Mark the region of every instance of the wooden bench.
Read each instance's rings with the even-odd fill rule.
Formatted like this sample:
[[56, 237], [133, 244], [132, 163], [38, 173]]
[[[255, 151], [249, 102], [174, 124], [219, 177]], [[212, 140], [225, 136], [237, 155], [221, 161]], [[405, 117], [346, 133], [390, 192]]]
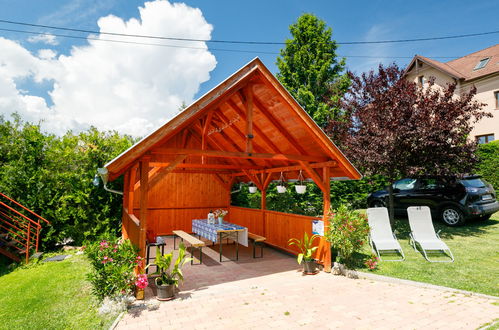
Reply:
[[[176, 248], [176, 239], [177, 237], [181, 238], [182, 242], [184, 241], [188, 242], [193, 249], [198, 249], [199, 251], [199, 257], [200, 265], [202, 262], [202, 249], [205, 245], [205, 243], [197, 238], [181, 230], [175, 230], [173, 231], [174, 237], [174, 251]], [[191, 265], [193, 265], [193, 258], [194, 256], [192, 250], [191, 252]]]
[[253, 244], [253, 258], [257, 258], [256, 256], [255, 249], [256, 251], [256, 246], [259, 245], [261, 249], [261, 254], [259, 258], [263, 258], [263, 247], [264, 243], [263, 243], [266, 239], [265, 237], [248, 232], [248, 239], [252, 240]]

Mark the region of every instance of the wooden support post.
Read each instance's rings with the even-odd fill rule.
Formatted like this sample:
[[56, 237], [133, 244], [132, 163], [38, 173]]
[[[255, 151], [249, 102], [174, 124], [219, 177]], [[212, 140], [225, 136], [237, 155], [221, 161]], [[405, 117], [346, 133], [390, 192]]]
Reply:
[[[203, 125], [202, 126], [202, 134], [201, 139], [202, 137], [202, 142], [201, 149], [204, 150], [206, 149], [207, 140], [206, 142], [207, 137], [208, 129], [211, 123], [213, 115], [213, 111], [210, 111], [207, 115]], [[205, 158], [204, 154], [201, 158], [201, 163], [204, 164], [205, 164], [206, 160], [206, 156]]]
[[127, 206], [129, 214], [132, 215], [134, 214], [134, 199], [135, 185], [137, 170], [137, 166], [133, 166], [130, 170], [130, 178], [128, 183], [129, 184], [125, 186], [128, 191], [129, 191], [128, 198], [128, 202]]
[[[323, 214], [324, 230], [327, 231], [329, 227], [329, 214], [331, 205], [330, 198], [330, 167], [323, 167], [323, 183], [325, 190], [323, 193]], [[325, 251], [324, 258], [324, 271], [330, 274], [331, 270], [331, 247], [329, 242], [322, 237], [323, 242]]]
[[245, 101], [246, 111], [246, 152], [251, 153], [253, 152], [253, 141], [252, 143], [253, 137], [253, 90], [251, 84], [244, 88]]
[[265, 238], [266, 236], [265, 223], [265, 219], [266, 201], [266, 187], [263, 187], [262, 191], [261, 189], [261, 206], [262, 224], [263, 232], [262, 234]]
[[140, 162], [140, 180], [141, 184], [140, 193], [140, 217], [139, 215], [140, 223], [139, 246], [139, 253], [141, 257], [145, 257], [146, 253], [146, 243], [147, 221], [148, 195], [149, 189], [149, 156], [144, 156]]
[[130, 175], [132, 171], [132, 170], [130, 169], [125, 173], [124, 178], [123, 200], [122, 219], [122, 239], [127, 239], [129, 238], [128, 233], [128, 224], [129, 220], [125, 210], [127, 206], [129, 203], [129, 197]]

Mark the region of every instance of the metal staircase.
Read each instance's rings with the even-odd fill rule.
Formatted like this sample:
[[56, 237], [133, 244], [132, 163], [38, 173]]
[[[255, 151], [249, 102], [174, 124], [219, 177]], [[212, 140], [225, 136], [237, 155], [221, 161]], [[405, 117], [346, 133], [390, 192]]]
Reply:
[[23, 255], [27, 264], [31, 254], [38, 252], [39, 244], [40, 232], [43, 224], [50, 224], [50, 222], [12, 199], [4, 194], [0, 192], [0, 253], [17, 262], [21, 262]]

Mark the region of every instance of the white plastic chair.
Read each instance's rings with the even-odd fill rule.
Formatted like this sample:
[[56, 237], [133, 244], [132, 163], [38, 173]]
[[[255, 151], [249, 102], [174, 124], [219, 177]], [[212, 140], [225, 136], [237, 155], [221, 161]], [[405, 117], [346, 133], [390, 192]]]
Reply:
[[396, 237], [392, 231], [387, 208], [383, 207], [377, 208], [368, 208], [367, 211], [368, 221], [370, 229], [369, 240], [372, 249], [381, 261], [380, 251], [393, 251], [398, 252], [402, 255], [402, 259], [396, 259], [384, 260], [387, 261], [401, 261], [405, 260], [405, 256], [401, 247]]
[[[453, 254], [446, 244], [440, 239], [439, 235], [435, 231], [432, 220], [430, 208], [426, 206], [415, 206], [411, 207], [408, 207], [407, 211], [411, 230], [410, 239], [411, 237], [411, 244], [417, 252], [417, 245], [419, 245], [426, 260], [430, 262], [453, 262], [454, 260]], [[428, 258], [427, 251], [440, 251], [449, 256], [452, 260], [431, 260]]]

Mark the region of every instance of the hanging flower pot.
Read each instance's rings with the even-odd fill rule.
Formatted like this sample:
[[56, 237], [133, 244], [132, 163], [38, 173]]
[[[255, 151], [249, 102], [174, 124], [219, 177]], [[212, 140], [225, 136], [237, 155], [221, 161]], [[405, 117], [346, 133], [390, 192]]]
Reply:
[[286, 183], [285, 183], [283, 174], [281, 171], [280, 181], [277, 186], [277, 189], [278, 193], [285, 193], [287, 188], [286, 187]]
[[249, 192], [249, 193], [253, 193], [252, 194], [257, 192], [257, 187], [252, 183], [251, 182], [249, 188], [248, 186]]
[[295, 185], [295, 189], [298, 194], [304, 194], [306, 190], [306, 186], [303, 181], [303, 178], [302, 171], [301, 169], [298, 177], [299, 181], [299, 183]]

